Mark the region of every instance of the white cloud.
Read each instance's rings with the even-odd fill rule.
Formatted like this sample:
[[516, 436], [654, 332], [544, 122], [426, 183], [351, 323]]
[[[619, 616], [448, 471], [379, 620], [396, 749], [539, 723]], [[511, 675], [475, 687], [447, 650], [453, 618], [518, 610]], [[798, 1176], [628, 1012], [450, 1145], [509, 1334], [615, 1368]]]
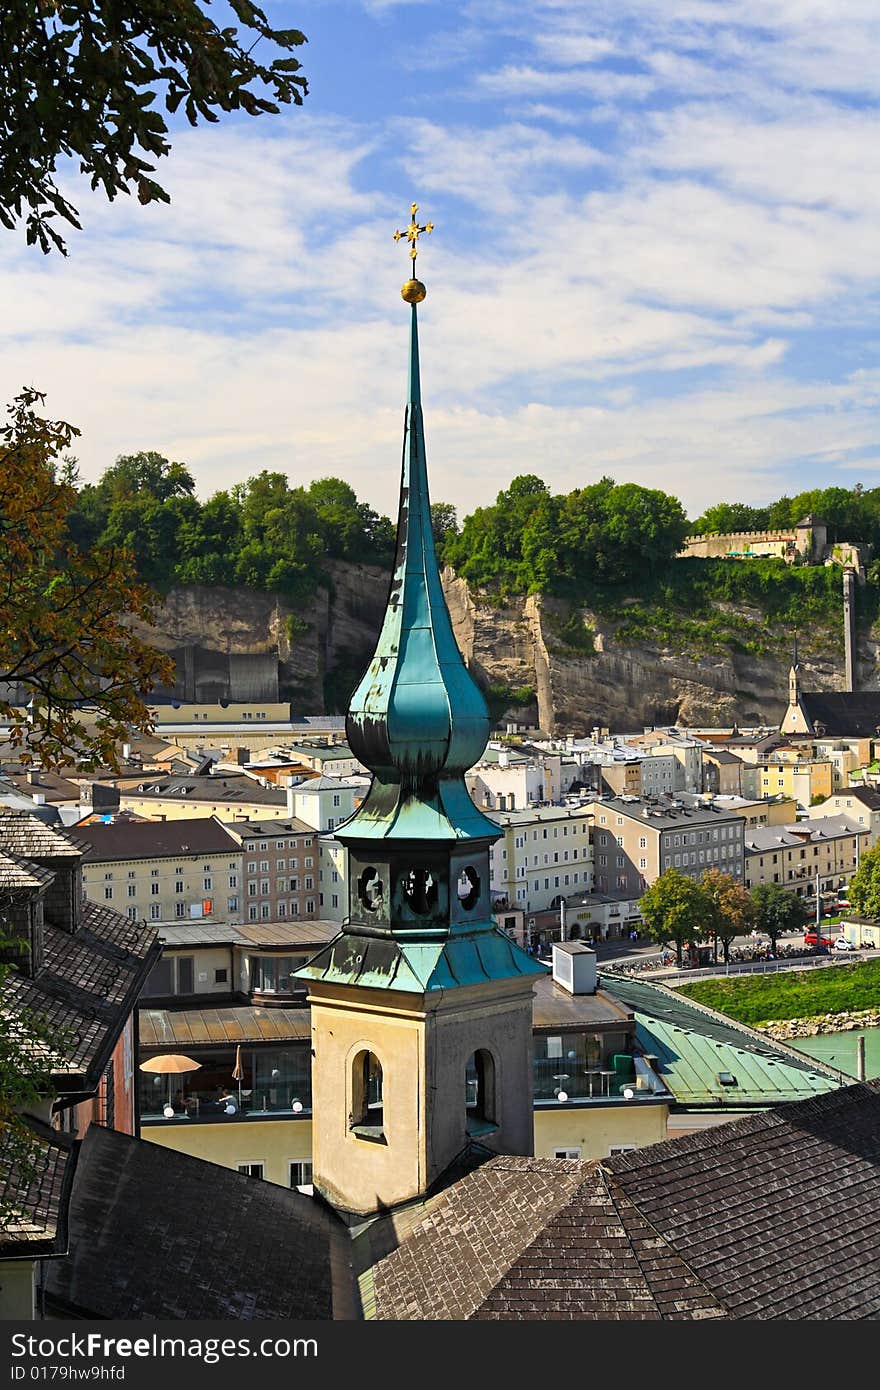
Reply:
[[[468, 87], [468, 101], [446, 91], [414, 119], [408, 97], [368, 121], [296, 112], [269, 123], [222, 125], [179, 134], [163, 175], [175, 199], [170, 208], [119, 200], [111, 206], [77, 186], [88, 230], [70, 236], [71, 260], [44, 259], [9, 239], [1, 272], [0, 392], [7, 399], [26, 381], [49, 392], [48, 410], [83, 426], [78, 454], [92, 479], [119, 453], [152, 447], [191, 464], [202, 496], [267, 467], [288, 470], [295, 479], [341, 473], [371, 502], [390, 511], [396, 504], [406, 355], [406, 313], [398, 294], [409, 263], [390, 237], [415, 195], [437, 227], [418, 264], [430, 294], [422, 313], [423, 378], [433, 490], [464, 512], [491, 499], [517, 472], [540, 471], [560, 491], [605, 472], [678, 492], [693, 513], [717, 497], [760, 501], [832, 474], [845, 482], [878, 467], [876, 342], [878, 157], [875, 111], [859, 105], [880, 70], [875, 0], [738, 0], [737, 4], [619, 0], [614, 7], [493, 2], [463, 7], [463, 41], [432, 50]], [[476, 31], [498, 41], [491, 71], [460, 67]], [[599, 146], [591, 140], [600, 112], [610, 123]]]

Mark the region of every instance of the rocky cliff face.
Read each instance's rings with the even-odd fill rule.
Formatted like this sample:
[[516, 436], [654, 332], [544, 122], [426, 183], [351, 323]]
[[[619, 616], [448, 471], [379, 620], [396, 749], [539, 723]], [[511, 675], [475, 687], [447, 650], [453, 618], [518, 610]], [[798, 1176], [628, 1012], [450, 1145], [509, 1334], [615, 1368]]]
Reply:
[[[542, 729], [587, 732], [596, 725], [620, 731], [654, 723], [713, 724], [777, 724], [786, 706], [789, 657], [757, 657], [736, 649], [707, 655], [679, 653], [661, 642], [616, 643], [613, 622], [581, 609], [585, 633], [594, 633], [581, 650], [559, 635], [561, 626], [572, 619], [568, 606], [536, 595], [501, 606], [487, 605], [448, 569], [442, 578], [456, 636], [468, 663], [484, 684], [496, 688], [496, 704], [503, 704], [502, 691], [534, 691], [531, 707], [510, 711], [511, 717], [536, 718]], [[276, 596], [245, 589], [190, 587], [173, 588], [157, 614], [157, 626], [147, 634], [156, 645], [166, 650], [189, 642], [221, 652], [277, 652], [283, 693], [301, 713], [343, 708], [372, 654], [387, 599], [388, 574], [376, 567], [332, 562], [330, 588], [321, 588], [306, 609], [298, 610]], [[842, 689], [842, 659], [801, 654], [802, 682], [806, 689]], [[876, 686], [877, 643], [863, 639], [860, 648], [860, 684]], [[750, 619], [760, 626], [765, 619], [755, 610]]]

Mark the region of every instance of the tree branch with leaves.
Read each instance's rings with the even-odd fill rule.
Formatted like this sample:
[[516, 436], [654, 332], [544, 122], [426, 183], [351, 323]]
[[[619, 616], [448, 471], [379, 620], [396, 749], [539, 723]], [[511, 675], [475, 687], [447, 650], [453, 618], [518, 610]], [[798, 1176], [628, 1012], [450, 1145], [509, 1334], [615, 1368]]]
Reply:
[[173, 662], [134, 634], [130, 621], [153, 622], [155, 598], [152, 591], [135, 579], [133, 557], [123, 548], [76, 549], [67, 535], [67, 520], [76, 495], [62, 457], [79, 431], [65, 422], [46, 419], [34, 408], [43, 404], [44, 395], [31, 389], [23, 391], [8, 409], [9, 421], [0, 432], [0, 682], [19, 685], [29, 697], [27, 713], [9, 698], [0, 699], [0, 714], [10, 725], [10, 738], [23, 763], [59, 768], [75, 758], [84, 770], [117, 763], [117, 745], [134, 729], [145, 732], [154, 726], [144, 698], [156, 683], [173, 681]]
[[159, 106], [172, 115], [181, 107], [190, 125], [219, 120], [217, 112], [278, 113], [283, 105], [301, 105], [308, 86], [291, 51], [307, 41], [300, 30], [274, 27], [261, 8], [249, 0], [226, 0], [238, 23], [220, 28], [207, 13], [211, 0], [5, 0], [0, 10], [0, 222], [12, 230], [24, 219], [28, 243], [67, 252], [56, 221], [80, 229], [79, 215], [57, 182], [58, 162], [71, 157], [94, 188], [102, 187], [109, 199], [134, 191], [141, 204], [171, 199], [154, 177], [155, 162], [170, 152], [169, 127]]

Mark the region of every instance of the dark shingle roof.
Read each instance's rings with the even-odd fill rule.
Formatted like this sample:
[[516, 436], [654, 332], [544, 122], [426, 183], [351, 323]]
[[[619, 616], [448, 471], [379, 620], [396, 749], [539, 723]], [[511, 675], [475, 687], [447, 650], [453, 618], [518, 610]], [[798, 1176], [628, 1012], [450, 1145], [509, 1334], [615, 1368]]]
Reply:
[[287, 799], [285, 790], [272, 787], [265, 787], [251, 777], [230, 775], [226, 777], [214, 776], [204, 776], [196, 779], [191, 776], [158, 780], [147, 785], [142, 793], [132, 786], [120, 792], [121, 800], [167, 799], [184, 802], [224, 804], [232, 802], [263, 805], [286, 806]]
[[63, 1089], [86, 1089], [95, 1085], [158, 952], [156, 928], [91, 903], [84, 903], [80, 928], [75, 935], [45, 924], [43, 966], [34, 979], [12, 970], [3, 984], [2, 1004], [13, 1013], [27, 1011], [36, 1014], [48, 1024], [57, 1039], [57, 1049], [62, 1057], [53, 1068], [56, 1081]]
[[373, 1296], [368, 1309], [380, 1318], [485, 1318], [792, 1319], [859, 1319], [880, 1317], [880, 1083], [877, 1079], [594, 1163], [499, 1156], [425, 1205], [423, 1218], [361, 1282]]
[[30, 1150], [34, 1174], [30, 1182], [23, 1181], [20, 1150], [12, 1130], [7, 1128], [0, 1139], [0, 1196], [5, 1212], [0, 1233], [0, 1258], [44, 1256], [61, 1253], [67, 1248], [67, 1207], [79, 1146], [70, 1136], [52, 1130], [38, 1121], [28, 1117], [26, 1142]]
[[354, 1316], [350, 1242], [344, 1227], [326, 1208], [297, 1192], [159, 1146], [92, 1125], [84, 1138], [70, 1209], [70, 1256], [54, 1263], [48, 1273], [47, 1294], [52, 1307], [91, 1318], [132, 1319], [323, 1319]]
[[738, 1319], [860, 1319], [880, 1317], [880, 1080], [853, 1086], [612, 1159], [607, 1164], [613, 1185], [625, 1192], [664, 1240], [670, 1243]]
[[668, 1244], [660, 1240], [635, 1206], [619, 1191], [613, 1191], [606, 1174], [597, 1166], [515, 1262], [473, 1315], [478, 1319], [512, 1319], [689, 1320], [725, 1318], [725, 1310]]
[[13, 856], [38, 860], [82, 857], [83, 849], [77, 837], [62, 833], [45, 823], [30, 811], [1, 807], [0, 812], [0, 844], [5, 852]]
[[852, 692], [802, 692], [799, 699], [815, 732], [819, 733], [819, 724], [825, 734], [846, 737], [875, 737], [880, 729], [880, 690]]
[[25, 859], [16, 858], [0, 851], [0, 889], [20, 889], [38, 891], [53, 881], [54, 875], [51, 870], [46, 869]]
[[240, 845], [224, 826], [210, 817], [163, 821], [118, 821], [109, 824], [93, 823], [77, 827], [77, 836], [90, 850], [90, 863], [148, 858], [175, 857], [208, 853], [240, 853]]

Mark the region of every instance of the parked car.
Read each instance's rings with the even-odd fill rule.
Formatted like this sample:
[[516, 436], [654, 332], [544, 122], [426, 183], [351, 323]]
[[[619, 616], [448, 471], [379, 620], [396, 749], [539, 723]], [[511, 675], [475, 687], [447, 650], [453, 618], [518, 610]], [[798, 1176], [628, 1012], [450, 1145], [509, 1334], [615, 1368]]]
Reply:
[[834, 944], [834, 949], [838, 951], [847, 952], [854, 952], [858, 949], [856, 945], [843, 936], [839, 936]]
[[832, 937], [824, 934], [821, 936], [821, 940], [817, 940], [817, 933], [814, 927], [812, 930], [805, 931], [804, 936], [804, 945], [814, 947], [818, 945], [833, 947], [840, 938], [836, 936]]

